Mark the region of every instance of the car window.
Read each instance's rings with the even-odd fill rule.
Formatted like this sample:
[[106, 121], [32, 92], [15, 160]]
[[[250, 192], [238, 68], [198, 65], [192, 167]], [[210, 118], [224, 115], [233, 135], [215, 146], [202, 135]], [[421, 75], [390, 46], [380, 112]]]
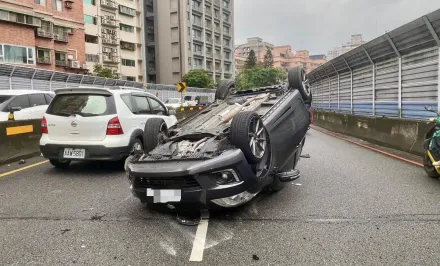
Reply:
[[162, 105], [160, 102], [155, 99], [149, 97], [149, 99], [153, 115], [154, 114], [165, 115], [166, 111], [166, 110]]
[[124, 94], [126, 95], [121, 95], [121, 98], [130, 110], [130, 111], [134, 112], [134, 109], [132, 105], [131, 99], [131, 95], [129, 94]]
[[84, 116], [100, 116], [112, 114], [116, 113], [112, 96], [99, 95], [83, 94], [63, 94], [61, 95], [57, 95], [53, 100], [47, 112], [49, 114], [63, 116], [69, 116], [73, 114]]
[[30, 102], [30, 106], [36, 106], [47, 105], [46, 100], [44, 96], [44, 94], [30, 94], [29, 97]]
[[137, 112], [135, 113], [144, 114], [150, 114], [151, 112], [151, 111], [149, 103], [147, 99], [147, 97], [143, 96], [133, 96], [136, 104], [137, 106]]
[[0, 95], [0, 104], [5, 102], [11, 98], [13, 96], [5, 95]]
[[30, 107], [29, 99], [28, 95], [21, 95], [19, 96], [18, 96], [14, 99], [13, 99], [9, 105], [9, 107], [21, 107], [22, 109]]

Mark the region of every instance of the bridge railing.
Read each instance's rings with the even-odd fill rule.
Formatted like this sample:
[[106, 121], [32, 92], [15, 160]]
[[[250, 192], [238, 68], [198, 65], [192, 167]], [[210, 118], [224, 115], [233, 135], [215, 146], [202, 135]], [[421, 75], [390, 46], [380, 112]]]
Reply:
[[439, 9], [379, 37], [318, 67], [308, 75], [312, 91], [314, 108], [357, 115], [378, 116], [408, 119], [425, 119], [434, 115], [423, 108], [427, 104], [440, 111], [439, 97], [440, 93], [440, 9]]
[[[121, 86], [145, 89], [145, 90], [158, 96], [161, 100], [165, 101], [169, 98], [180, 98], [180, 94], [175, 85], [153, 84], [147, 83], [145, 87], [143, 83], [138, 82], [123, 80], [98, 77], [94, 76], [69, 73], [46, 70], [9, 64], [0, 63], [0, 90], [35, 90], [52, 91], [60, 88], [86, 86], [97, 87], [104, 87]], [[212, 102], [214, 99], [215, 91], [211, 89], [199, 88], [188, 88], [186, 96], [208, 96]]]

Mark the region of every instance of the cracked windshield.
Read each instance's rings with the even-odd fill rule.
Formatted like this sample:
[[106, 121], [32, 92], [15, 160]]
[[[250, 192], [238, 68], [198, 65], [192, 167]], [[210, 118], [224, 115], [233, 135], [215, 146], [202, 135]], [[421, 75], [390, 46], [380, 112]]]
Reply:
[[0, 246], [0, 265], [121, 265], [125, 266], [150, 265], [439, 265], [440, 213], [440, 2], [436, 0], [409, 1], [405, 0], [272, 0], [0, 0]]

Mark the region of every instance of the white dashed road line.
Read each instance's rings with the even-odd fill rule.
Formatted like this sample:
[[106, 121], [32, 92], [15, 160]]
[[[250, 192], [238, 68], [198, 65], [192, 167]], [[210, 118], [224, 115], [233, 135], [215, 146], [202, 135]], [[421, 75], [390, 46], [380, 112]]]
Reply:
[[209, 212], [203, 212], [201, 215], [200, 223], [199, 223], [193, 244], [193, 246], [191, 254], [189, 261], [192, 261], [199, 262], [203, 260], [203, 255], [205, 247], [205, 244], [208, 226], [209, 218]]

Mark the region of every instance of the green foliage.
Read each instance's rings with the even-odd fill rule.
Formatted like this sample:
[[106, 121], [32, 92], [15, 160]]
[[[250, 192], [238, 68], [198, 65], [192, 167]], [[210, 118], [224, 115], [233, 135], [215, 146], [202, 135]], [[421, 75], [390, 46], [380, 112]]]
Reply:
[[113, 69], [102, 66], [104, 65], [98, 64], [96, 64], [94, 65], [93, 74], [95, 76], [107, 78], [119, 79], [119, 74]]
[[189, 87], [204, 88], [213, 88], [213, 81], [211, 76], [208, 71], [201, 69], [193, 69], [195, 70], [191, 70], [183, 77], [182, 81], [187, 83], [188, 88]]
[[256, 67], [258, 62], [256, 57], [255, 52], [254, 50], [250, 50], [247, 60], [245, 62], [245, 69], [250, 69]]
[[273, 67], [274, 65], [274, 61], [272, 53], [270, 48], [267, 48], [266, 53], [264, 57], [264, 67], [269, 68], [269, 67]]
[[287, 77], [287, 73], [285, 69], [271, 67], [267, 68], [259, 66], [257, 66], [251, 69], [246, 69], [236, 77], [236, 86], [237, 90], [244, 90], [261, 87], [273, 85], [282, 83], [282, 82], [286, 81]]

